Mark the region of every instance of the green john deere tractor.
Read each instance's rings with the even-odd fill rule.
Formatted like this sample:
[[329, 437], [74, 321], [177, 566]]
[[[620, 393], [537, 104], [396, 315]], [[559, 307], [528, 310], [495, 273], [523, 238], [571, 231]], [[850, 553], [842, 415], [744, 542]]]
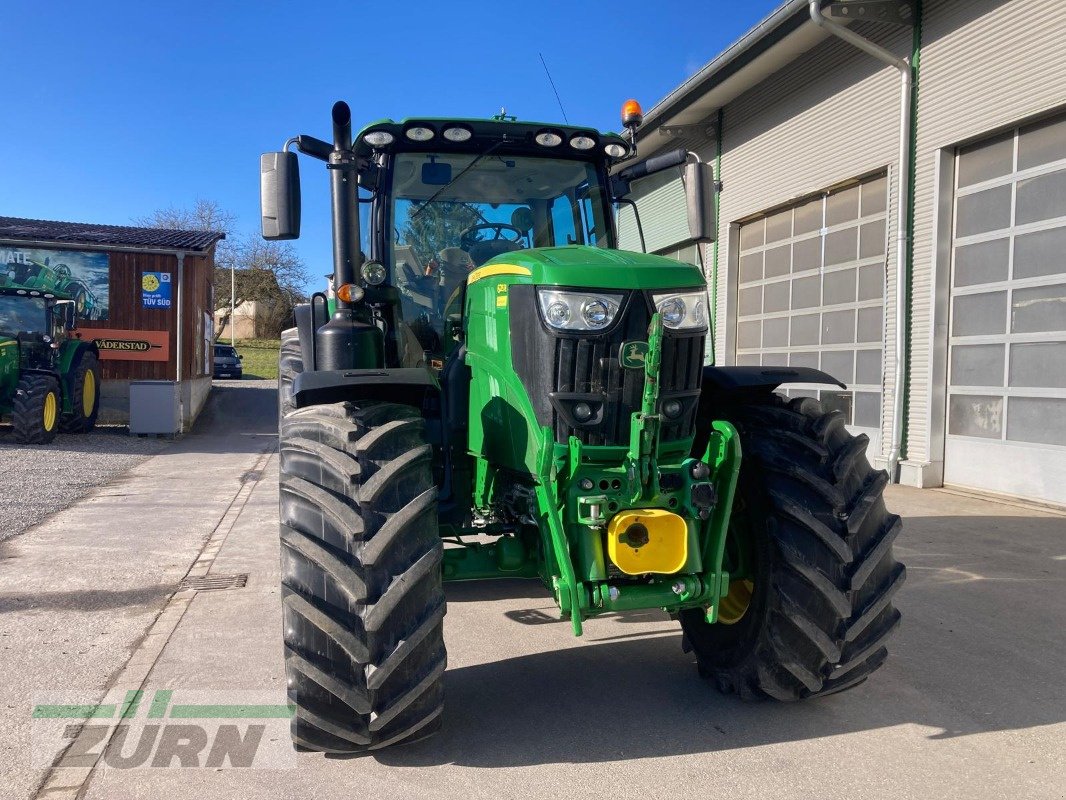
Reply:
[[[839, 383], [812, 368], [707, 367], [710, 312], [703, 274], [693, 265], [618, 249], [613, 207], [626, 199], [631, 181], [665, 169], [683, 169], [693, 241], [707, 241], [715, 190], [708, 166], [680, 151], [637, 162], [630, 139], [578, 127], [519, 122], [512, 118], [383, 120], [367, 126], [353, 140], [349, 107], [333, 106], [333, 144], [302, 134], [261, 159], [262, 233], [268, 239], [296, 238], [301, 223], [297, 150], [327, 163], [332, 193], [334, 271], [330, 289], [296, 310], [297, 327], [284, 333], [280, 357], [280, 507], [285, 658], [297, 748], [334, 752], [365, 751], [427, 736], [440, 725], [443, 698], [445, 581], [512, 577], [543, 580], [576, 635], [597, 614], [661, 608], [680, 623], [682, 647], [693, 653], [700, 673], [722, 691], [788, 701], [826, 695], [859, 684], [886, 660], [886, 641], [900, 620], [891, 600], [906, 574], [891, 552], [900, 524], [881, 499], [889, 477], [866, 462], [867, 437], [850, 435], [842, 415], [809, 398], [787, 399], [774, 391], [784, 383]], [[627, 128], [640, 125], [639, 110], [628, 103]]]
[[59, 293], [9, 282], [0, 287], [0, 416], [10, 415], [15, 441], [27, 444], [45, 444], [52, 441], [58, 431], [74, 433], [87, 432], [94, 427], [99, 409], [100, 366], [96, 343], [82, 341], [69, 335], [75, 321], [75, 300]]

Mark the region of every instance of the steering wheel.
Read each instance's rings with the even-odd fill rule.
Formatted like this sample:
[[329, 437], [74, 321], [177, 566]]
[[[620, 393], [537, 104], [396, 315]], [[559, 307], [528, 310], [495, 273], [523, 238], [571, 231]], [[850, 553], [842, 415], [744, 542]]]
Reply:
[[[460, 233], [460, 248], [468, 251], [473, 244], [479, 241], [487, 241], [504, 240], [517, 244], [526, 238], [526, 232], [512, 224], [495, 222], [488, 222], [472, 225]], [[482, 240], [476, 235], [483, 230], [492, 230], [496, 232], [491, 240]], [[515, 233], [515, 238], [511, 239], [503, 236], [504, 231], [509, 231]]]

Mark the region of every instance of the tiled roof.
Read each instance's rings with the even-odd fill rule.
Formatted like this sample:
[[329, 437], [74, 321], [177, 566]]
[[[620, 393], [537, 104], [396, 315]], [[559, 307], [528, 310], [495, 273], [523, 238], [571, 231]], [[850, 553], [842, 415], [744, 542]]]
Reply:
[[196, 251], [206, 251], [226, 235], [220, 232], [136, 227], [0, 217], [0, 240], [34, 241], [79, 244], [89, 244], [101, 246], [113, 245], [151, 249], [166, 249]]

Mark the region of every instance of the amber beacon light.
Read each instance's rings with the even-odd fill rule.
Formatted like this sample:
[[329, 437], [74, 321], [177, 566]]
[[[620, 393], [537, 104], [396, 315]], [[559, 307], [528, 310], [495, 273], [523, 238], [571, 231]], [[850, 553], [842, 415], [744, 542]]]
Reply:
[[622, 104], [621, 120], [624, 127], [632, 129], [640, 126], [643, 121], [643, 112], [639, 103], [634, 99], [629, 99]]

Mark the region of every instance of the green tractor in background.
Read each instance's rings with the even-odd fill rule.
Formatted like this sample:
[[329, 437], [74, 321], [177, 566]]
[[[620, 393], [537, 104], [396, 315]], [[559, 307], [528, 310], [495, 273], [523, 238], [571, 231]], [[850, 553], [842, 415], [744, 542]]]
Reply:
[[0, 289], [0, 416], [10, 416], [15, 441], [25, 444], [45, 444], [51, 442], [58, 431], [73, 433], [88, 432], [94, 427], [99, 410], [100, 367], [98, 350], [95, 344], [68, 335], [75, 322], [75, 299], [55, 292], [7, 281]]
[[[262, 225], [268, 240], [299, 236], [300, 188], [296, 150], [327, 163], [332, 192], [334, 270], [330, 289], [296, 310], [296, 327], [284, 333], [280, 357], [280, 508], [285, 659], [297, 748], [352, 753], [421, 738], [440, 727], [445, 666], [443, 582], [507, 577], [540, 579], [577, 635], [598, 614], [660, 608], [680, 623], [682, 645], [720, 691], [787, 701], [830, 694], [861, 683], [885, 661], [885, 641], [900, 622], [892, 600], [906, 573], [891, 551], [901, 523], [882, 502], [888, 476], [866, 462], [867, 437], [850, 435], [841, 414], [810, 398], [787, 399], [774, 391], [785, 383], [841, 384], [812, 368], [707, 367], [711, 311], [701, 270], [666, 258], [618, 250], [614, 210], [636, 179], [667, 169], [683, 168], [693, 241], [709, 240], [715, 191], [710, 169], [681, 150], [638, 162], [627, 138], [579, 127], [519, 122], [512, 118], [383, 120], [352, 136], [350, 108], [342, 102], [333, 107], [333, 144], [302, 134], [261, 159]], [[639, 107], [627, 102], [624, 123], [640, 125]]]

